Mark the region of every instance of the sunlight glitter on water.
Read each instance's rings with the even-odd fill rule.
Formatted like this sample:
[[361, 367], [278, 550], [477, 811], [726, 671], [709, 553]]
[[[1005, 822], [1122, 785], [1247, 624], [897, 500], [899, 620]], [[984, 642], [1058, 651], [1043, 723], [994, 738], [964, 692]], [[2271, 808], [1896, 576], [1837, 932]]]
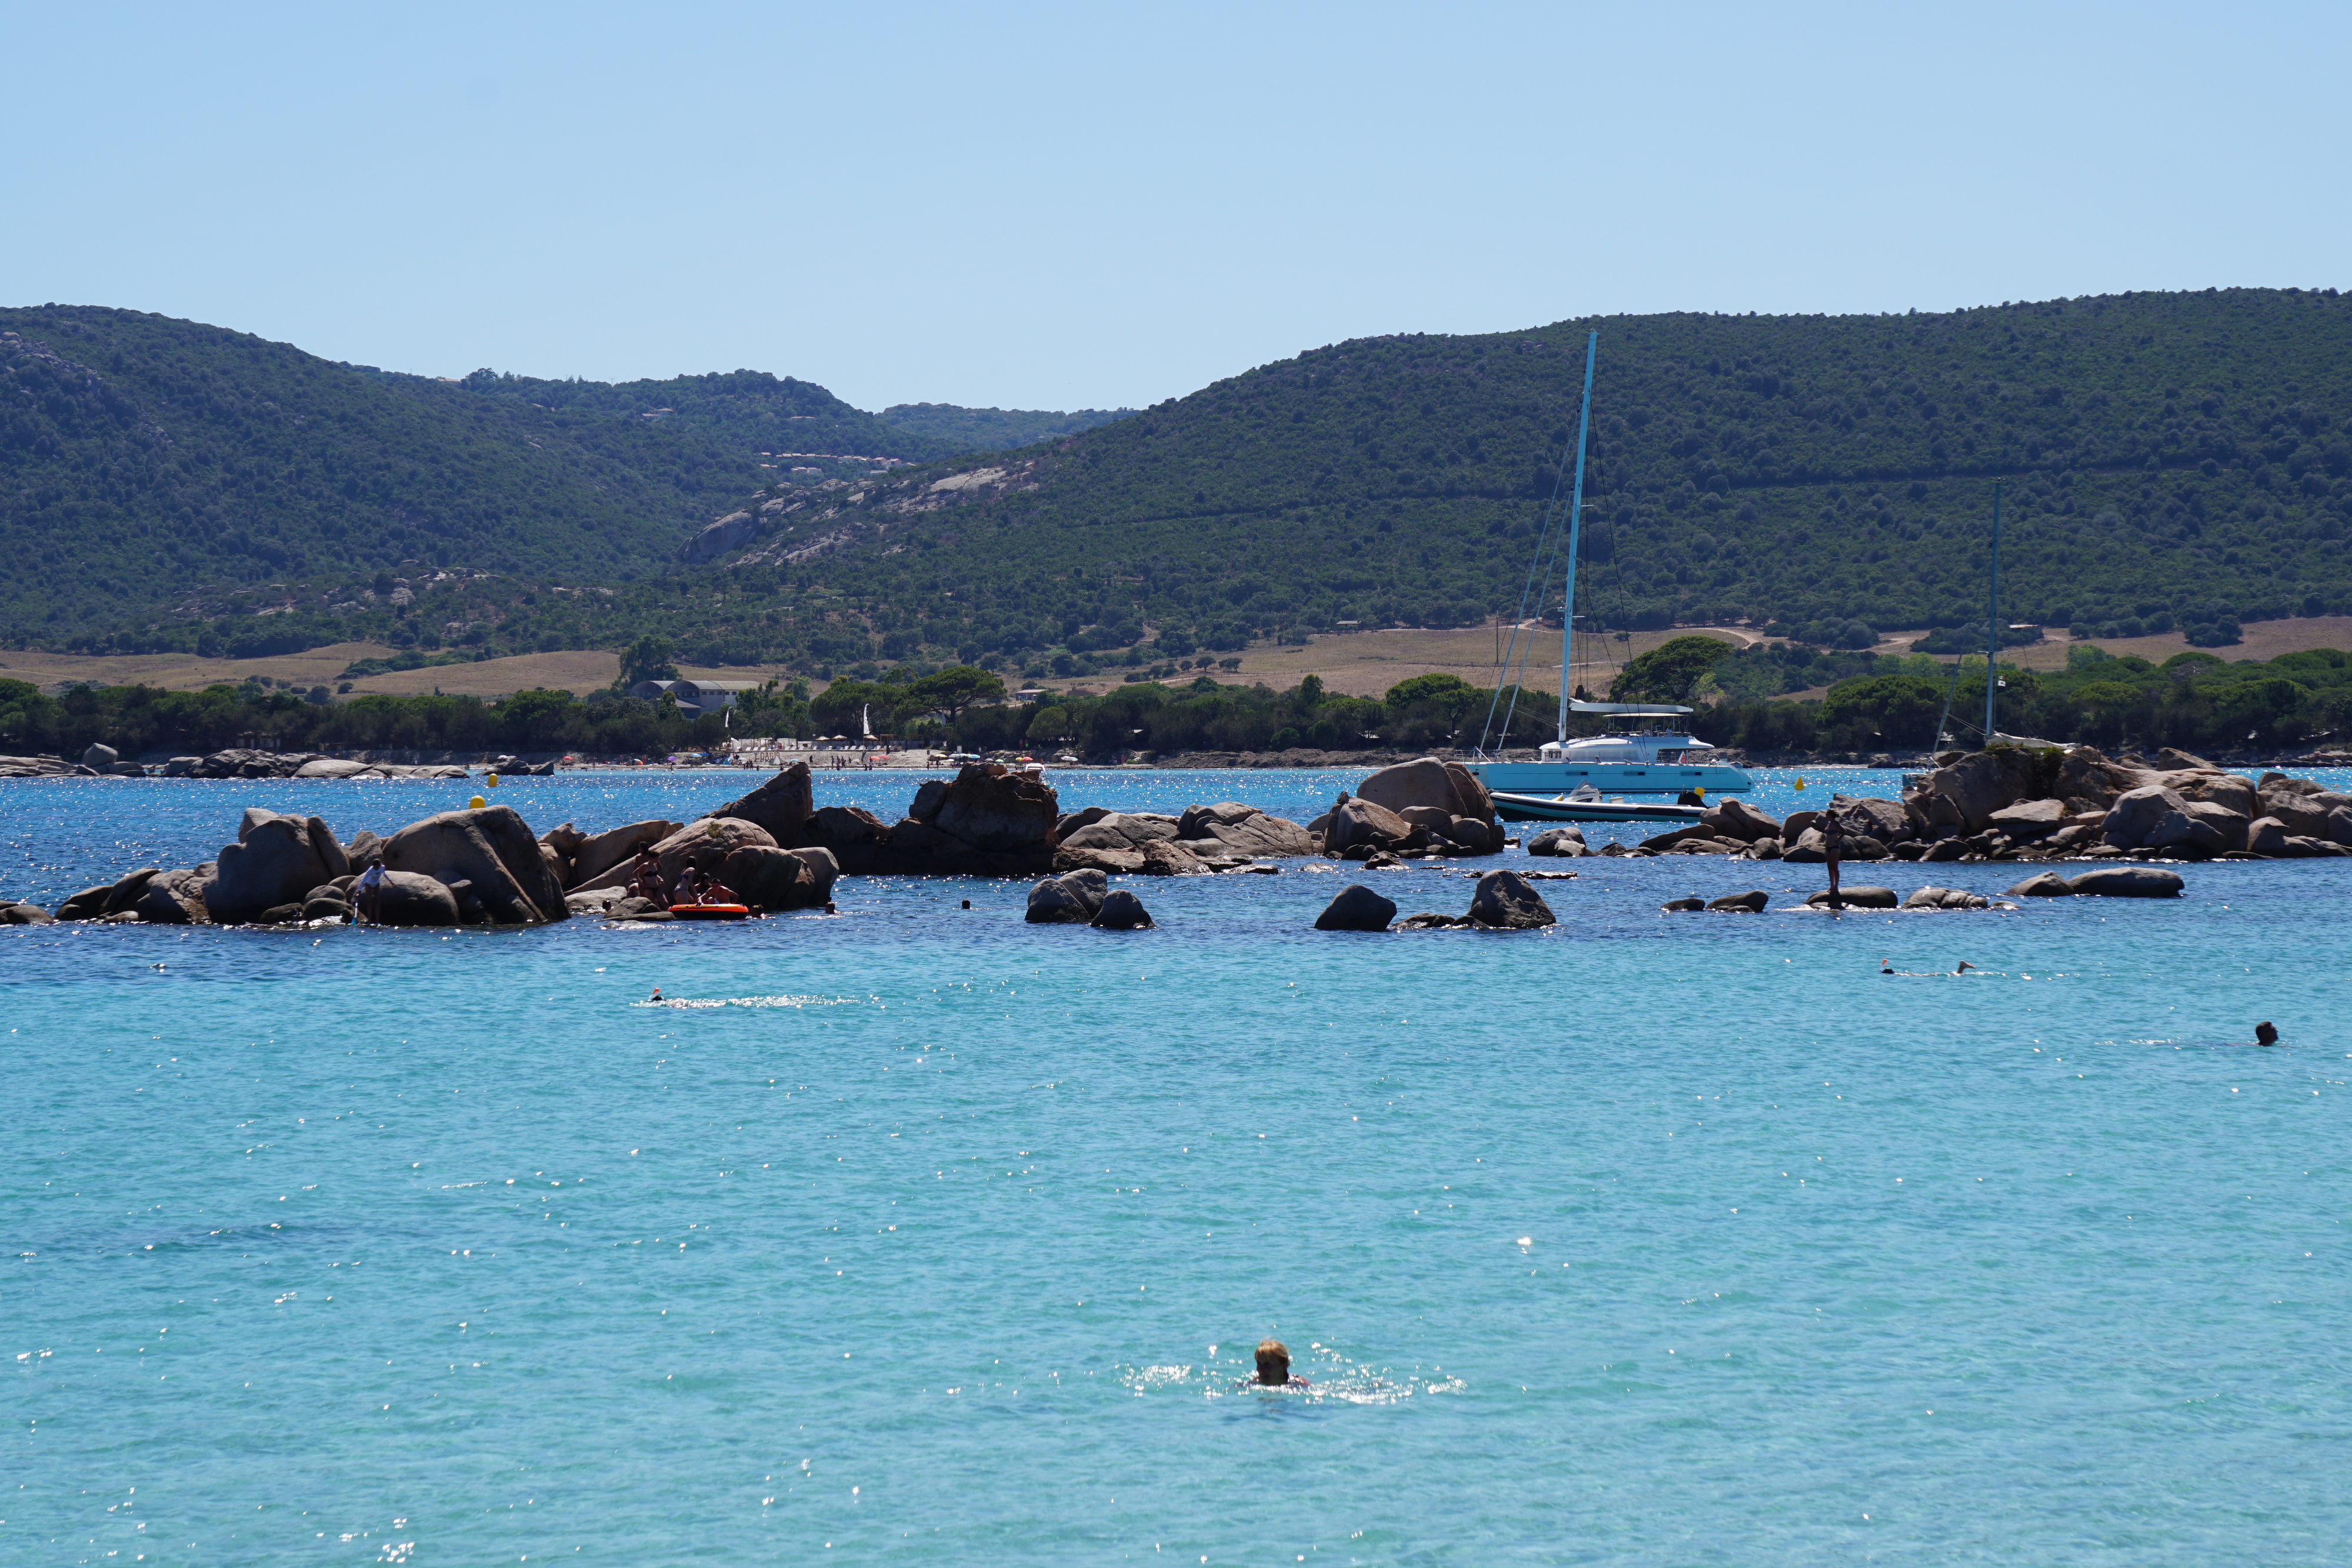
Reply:
[[[1577, 881], [1542, 884], [1564, 923], [1543, 938], [1313, 933], [1335, 876], [1138, 879], [1160, 930], [1121, 935], [1023, 924], [1024, 883], [873, 879], [831, 920], [433, 936], [92, 927], [0, 930], [12, 1113], [0, 1126], [12, 1352], [0, 1560], [102, 1559], [125, 1485], [176, 1561], [317, 1562], [320, 1520], [394, 1520], [415, 1561], [1072, 1563], [1349, 1553], [1367, 1561], [1609, 1562], [1798, 1564], [1863, 1558], [2180, 1564], [2321, 1561], [2352, 1526], [2326, 1432], [2352, 1425], [2340, 1323], [2352, 1314], [2352, 1132], [2341, 977], [2352, 967], [2352, 877], [2334, 862], [2193, 867], [2184, 900], [1775, 922], [1661, 915], [1664, 896], [1758, 885], [1783, 907], [1819, 884], [1803, 866], [1680, 860], [1577, 862]], [[92, 800], [146, 811], [135, 863], [191, 863], [234, 830], [238, 788], [103, 781], [13, 796], [7, 831], [75, 887], [123, 869], [88, 846]], [[1128, 775], [1066, 781], [1072, 800], [1152, 810], [1239, 798], [1305, 817], [1351, 780], [1335, 776]], [[740, 779], [671, 779], [512, 796], [536, 825], [676, 817], [740, 790]], [[272, 783], [250, 797], [383, 831], [384, 796]], [[1249, 1392], [1247, 1345], [1277, 1332], [1296, 1346], [1306, 1390]], [[1465, 878], [1412, 870], [1379, 883], [1414, 907], [1461, 908]], [[2014, 868], [1937, 865], [1933, 881], [1998, 894]], [[913, 781], [840, 780], [893, 815]], [[2268, 1018], [2287, 1043], [2233, 1049]], [[1984, 984], [1929, 986], [1968, 958]]]

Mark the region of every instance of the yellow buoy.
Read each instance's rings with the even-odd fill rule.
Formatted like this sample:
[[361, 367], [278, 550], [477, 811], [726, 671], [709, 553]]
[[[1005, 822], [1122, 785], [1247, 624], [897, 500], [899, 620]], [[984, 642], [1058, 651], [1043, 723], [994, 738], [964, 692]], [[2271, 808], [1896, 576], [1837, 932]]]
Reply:
[[486, 800], [478, 794], [471, 797], [468, 803], [470, 809], [483, 809], [486, 805]]
[[499, 784], [499, 777], [494, 772], [487, 775], [486, 782], [488, 787], [495, 788]]
[[1799, 791], [1802, 790], [1806, 788], [1804, 779], [1801, 777], [1794, 780], [1794, 789]]

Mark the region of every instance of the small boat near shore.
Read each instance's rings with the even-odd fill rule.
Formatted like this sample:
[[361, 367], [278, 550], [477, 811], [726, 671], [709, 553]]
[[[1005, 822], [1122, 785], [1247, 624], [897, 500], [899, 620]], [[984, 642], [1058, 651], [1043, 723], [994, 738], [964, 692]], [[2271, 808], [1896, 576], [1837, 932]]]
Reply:
[[681, 920], [738, 920], [749, 918], [752, 913], [749, 906], [741, 904], [680, 904], [669, 905], [669, 913], [674, 918]]
[[1705, 812], [1706, 807], [1654, 801], [1636, 801], [1578, 799], [1575, 795], [1544, 796], [1505, 791], [1490, 791], [1497, 816], [1507, 821], [1607, 823], [1646, 821], [1696, 822]]

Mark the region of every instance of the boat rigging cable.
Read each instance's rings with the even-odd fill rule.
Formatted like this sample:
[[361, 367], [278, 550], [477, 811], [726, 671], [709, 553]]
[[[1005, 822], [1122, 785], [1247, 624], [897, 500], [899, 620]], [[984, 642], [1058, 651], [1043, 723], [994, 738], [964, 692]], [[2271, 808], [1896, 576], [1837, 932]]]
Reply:
[[[2000, 628], [1998, 608], [1998, 580], [2000, 524], [2000, 482], [1996, 480], [1993, 486], [1992, 530], [1989, 578], [1988, 635], [1985, 716], [1981, 744], [1990, 747], [1995, 733]], [[1936, 740], [1939, 747], [1950, 739], [1948, 722], [1958, 687], [1965, 657], [1956, 657], [1943, 712], [1937, 727]]]
[[[1515, 654], [1520, 664], [1519, 679], [1511, 681], [1512, 695], [1496, 744], [1506, 751], [1534, 641], [1529, 620], [1530, 600], [1539, 615], [1552, 570], [1565, 547], [1562, 649], [1559, 697], [1560, 737], [1566, 738], [1573, 612], [1573, 587], [1591, 393], [1597, 351], [1598, 329], [1589, 330], [1581, 402], [1572, 452], [1574, 475], [1564, 539], [1558, 530], [1561, 471], [1555, 472], [1555, 483], [1512, 630], [1481, 731], [1476, 753], [1483, 756]], [[1561, 470], [1567, 470], [1569, 453], [1563, 453]]]

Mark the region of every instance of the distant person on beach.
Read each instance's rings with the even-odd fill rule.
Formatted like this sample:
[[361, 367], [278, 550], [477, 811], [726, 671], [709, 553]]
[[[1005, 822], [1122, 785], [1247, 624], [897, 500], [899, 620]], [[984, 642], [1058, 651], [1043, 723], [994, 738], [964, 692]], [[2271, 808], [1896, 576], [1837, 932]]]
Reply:
[[370, 924], [380, 923], [379, 918], [384, 873], [381, 861], [370, 864], [361, 876], [355, 887], [357, 912]]
[[2257, 1024], [2255, 1031], [2257, 1044], [2265, 1047], [2274, 1046], [2278, 1043], [2280, 1037], [2279, 1032], [2273, 1023], [2266, 1020]]
[[1255, 1350], [1256, 1374], [1247, 1385], [1286, 1387], [1308, 1386], [1309, 1380], [1292, 1376], [1289, 1372], [1290, 1357], [1286, 1345], [1276, 1339], [1268, 1338], [1260, 1342]]
[[1843, 831], [1843, 826], [1832, 811], [1824, 810], [1820, 817], [1818, 826], [1822, 835], [1824, 858], [1828, 885], [1828, 906], [1833, 910], [1841, 910], [1844, 907], [1840, 888], [1840, 870]]

